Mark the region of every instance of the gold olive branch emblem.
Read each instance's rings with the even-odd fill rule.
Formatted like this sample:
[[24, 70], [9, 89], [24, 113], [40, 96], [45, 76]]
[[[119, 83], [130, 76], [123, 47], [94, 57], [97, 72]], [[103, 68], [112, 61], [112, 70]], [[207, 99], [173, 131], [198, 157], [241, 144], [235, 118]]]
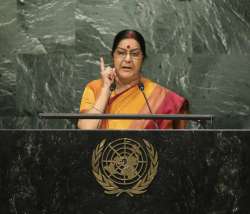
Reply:
[[157, 172], [158, 166], [158, 156], [157, 152], [151, 144], [147, 141], [143, 139], [144, 144], [145, 143], [147, 151], [148, 151], [150, 161], [150, 165], [148, 171], [144, 176], [143, 178], [138, 181], [135, 185], [130, 188], [126, 189], [121, 188], [117, 185], [111, 180], [104, 175], [102, 173], [100, 167], [100, 161], [106, 140], [105, 138], [100, 144], [98, 144], [92, 155], [92, 171], [97, 181], [105, 190], [104, 192], [107, 194], [116, 194], [116, 196], [118, 196], [122, 193], [126, 193], [132, 197], [136, 194], [141, 194], [147, 191], [147, 189], [150, 184], [153, 180]]

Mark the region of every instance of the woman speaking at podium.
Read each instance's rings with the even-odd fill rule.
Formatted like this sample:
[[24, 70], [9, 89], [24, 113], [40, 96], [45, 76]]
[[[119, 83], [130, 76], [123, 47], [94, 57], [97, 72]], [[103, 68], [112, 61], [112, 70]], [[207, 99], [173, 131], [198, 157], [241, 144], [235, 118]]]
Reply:
[[[111, 53], [113, 61], [113, 67], [105, 66], [104, 58], [100, 57], [100, 79], [89, 82], [84, 90], [80, 106], [80, 112], [87, 114], [145, 114], [180, 114], [187, 113], [188, 109], [188, 104], [187, 100], [168, 89], [163, 87], [156, 83], [144, 77], [141, 72], [142, 63], [146, 57], [146, 52], [145, 41], [142, 35], [138, 32], [134, 30], [123, 30], [115, 36]], [[157, 120], [112, 120], [80, 119], [78, 122], [78, 128], [83, 129], [159, 129], [185, 128], [186, 123], [185, 121]]]

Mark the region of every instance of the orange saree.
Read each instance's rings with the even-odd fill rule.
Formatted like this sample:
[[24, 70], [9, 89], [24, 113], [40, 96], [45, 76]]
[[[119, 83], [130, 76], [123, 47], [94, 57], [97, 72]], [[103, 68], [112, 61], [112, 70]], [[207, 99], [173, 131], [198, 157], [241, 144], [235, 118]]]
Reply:
[[[141, 81], [144, 85], [144, 92], [148, 100], [150, 108], [154, 114], [180, 114], [188, 112], [188, 104], [187, 100], [173, 92], [155, 83], [148, 79], [142, 78]], [[142, 91], [139, 90], [138, 85], [134, 85], [128, 89], [118, 94], [112, 92], [108, 103], [106, 108], [105, 113], [114, 114], [150, 114], [150, 112], [143, 96]], [[105, 129], [156, 129], [155, 121], [160, 129], [185, 128], [187, 122], [185, 121], [158, 120], [103, 120], [101, 123], [100, 128]], [[102, 83], [101, 80], [94, 80], [89, 83], [86, 87], [83, 94], [80, 106], [80, 112], [85, 112], [91, 109], [94, 105], [95, 101], [99, 95]]]

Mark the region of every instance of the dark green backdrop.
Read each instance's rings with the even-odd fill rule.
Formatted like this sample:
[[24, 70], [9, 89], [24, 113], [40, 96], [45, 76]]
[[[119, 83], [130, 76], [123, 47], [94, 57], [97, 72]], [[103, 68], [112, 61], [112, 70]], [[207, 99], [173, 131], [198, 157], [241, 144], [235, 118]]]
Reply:
[[145, 37], [149, 56], [144, 65], [143, 71], [146, 76], [179, 93], [190, 100], [192, 113], [217, 114], [216, 127], [221, 128], [250, 128], [250, 122], [250, 31], [250, 0], [244, 0], [137, 0], [10, 0], [1, 0], [0, 7], [0, 128], [41, 128], [45, 127], [70, 128], [75, 127], [71, 121], [51, 121], [45, 123], [37, 118], [38, 112], [78, 112], [79, 104], [84, 86], [89, 80], [98, 78], [99, 72], [98, 62], [100, 55], [104, 55], [106, 62], [110, 62], [110, 51], [114, 35], [119, 31], [126, 28], [133, 28], [141, 32]]

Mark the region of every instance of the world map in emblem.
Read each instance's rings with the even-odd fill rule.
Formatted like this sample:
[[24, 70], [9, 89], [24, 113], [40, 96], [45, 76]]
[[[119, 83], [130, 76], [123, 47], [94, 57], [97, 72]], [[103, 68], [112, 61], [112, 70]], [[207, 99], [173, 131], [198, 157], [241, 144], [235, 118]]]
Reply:
[[93, 153], [92, 160], [92, 164], [93, 172], [99, 184], [100, 184], [107, 190], [104, 192], [111, 194], [118, 194], [125, 192], [132, 196], [134, 194], [140, 194], [146, 191], [146, 188], [153, 179], [157, 171], [158, 163], [158, 157], [157, 153], [154, 149], [154, 147], [145, 140], [142, 140], [142, 142], [127, 138], [122, 138], [107, 142], [104, 140], [98, 145]]
[[144, 176], [146, 171], [147, 171], [149, 162], [146, 150], [137, 142], [131, 139], [123, 138], [125, 139], [120, 139], [109, 143], [103, 152], [102, 158], [101, 160], [102, 164], [102, 168], [105, 175], [111, 179], [114, 183], [122, 185], [128, 185], [137, 182], [140, 178]]

